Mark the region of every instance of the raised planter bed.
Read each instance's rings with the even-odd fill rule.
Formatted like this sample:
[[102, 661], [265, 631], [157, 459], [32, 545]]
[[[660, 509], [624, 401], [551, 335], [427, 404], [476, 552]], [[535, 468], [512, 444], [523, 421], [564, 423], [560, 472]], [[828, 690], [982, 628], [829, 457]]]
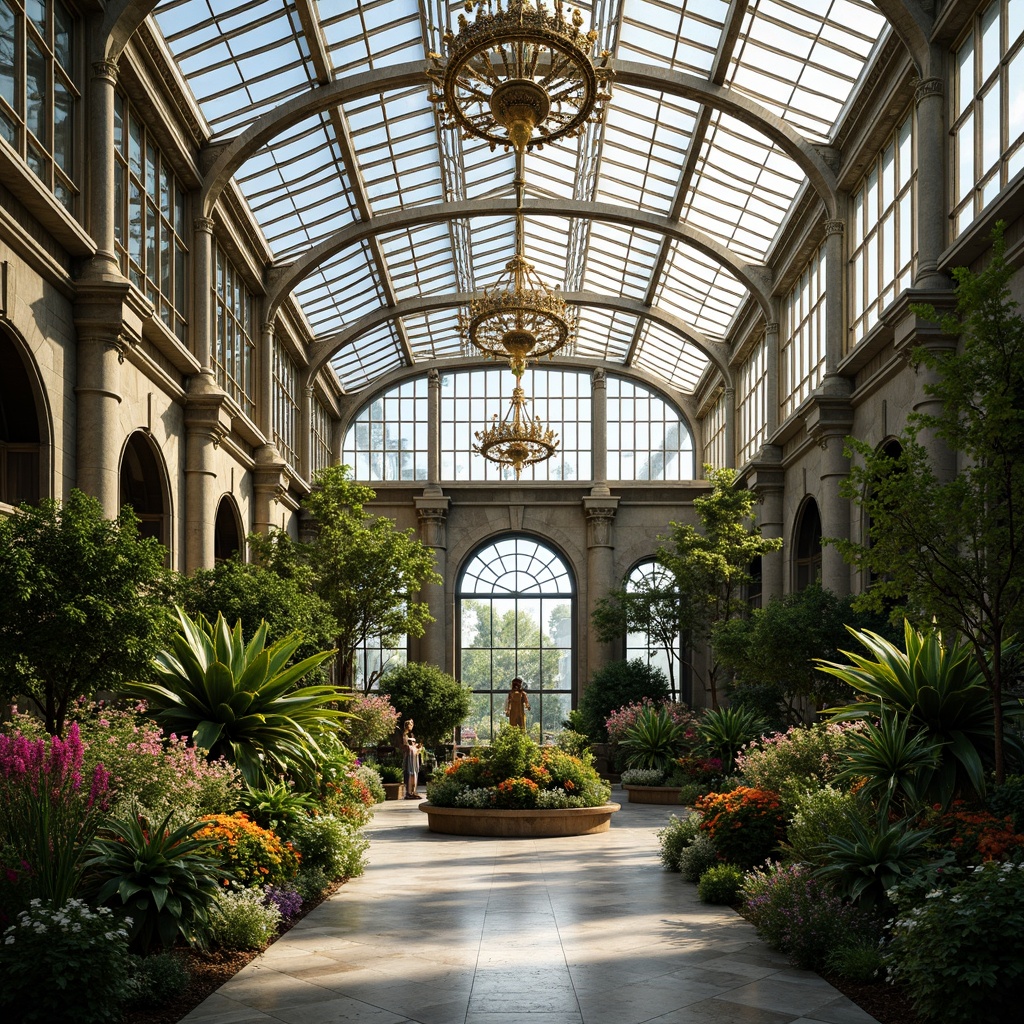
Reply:
[[394, 800], [403, 799], [405, 795], [405, 785], [401, 782], [396, 783], [388, 782], [384, 782], [383, 785], [385, 792], [385, 800]]
[[637, 803], [674, 805], [679, 804], [681, 788], [674, 786], [645, 786], [629, 784], [623, 784], [623, 789], [627, 791], [629, 803]]
[[620, 804], [610, 802], [600, 806], [584, 808], [516, 810], [439, 807], [423, 801], [419, 806], [420, 810], [428, 815], [428, 826], [431, 832], [468, 836], [537, 838], [542, 837], [562, 837], [597, 833], [609, 830], [612, 814], [622, 808]]

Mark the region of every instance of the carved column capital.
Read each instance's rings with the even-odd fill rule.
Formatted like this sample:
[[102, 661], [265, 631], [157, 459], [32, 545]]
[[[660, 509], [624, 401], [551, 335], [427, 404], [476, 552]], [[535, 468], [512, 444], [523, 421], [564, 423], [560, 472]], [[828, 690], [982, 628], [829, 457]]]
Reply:
[[92, 63], [93, 78], [95, 79], [107, 82], [113, 86], [117, 84], [119, 71], [117, 62], [103, 59], [105, 60], [98, 60]]
[[587, 522], [587, 537], [588, 547], [612, 547], [612, 526], [617, 512], [617, 508], [620, 498], [608, 495], [583, 497], [583, 504]]
[[826, 236], [835, 235], [843, 235], [845, 232], [845, 221], [838, 219], [829, 219], [825, 221], [824, 226]]
[[195, 232], [207, 234], [212, 236], [214, 228], [214, 222], [212, 218], [206, 217], [196, 217], [193, 223]]
[[447, 545], [446, 525], [451, 499], [445, 496], [432, 494], [419, 497], [414, 499], [422, 540], [428, 547], [445, 549]]
[[915, 88], [915, 104], [918, 105], [927, 98], [932, 97], [937, 97], [941, 98], [944, 94], [945, 90], [944, 81], [940, 78], [919, 79]]

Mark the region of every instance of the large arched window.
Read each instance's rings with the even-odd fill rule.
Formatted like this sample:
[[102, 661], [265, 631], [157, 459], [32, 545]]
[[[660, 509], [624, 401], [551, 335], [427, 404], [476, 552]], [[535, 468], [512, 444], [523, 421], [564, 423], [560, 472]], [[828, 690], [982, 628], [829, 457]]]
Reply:
[[822, 551], [821, 542], [822, 532], [820, 515], [817, 504], [813, 498], [807, 498], [803, 505], [798, 516], [794, 549], [794, 590], [801, 591], [816, 581], [820, 576], [822, 564]]
[[215, 521], [214, 540], [214, 557], [217, 562], [223, 561], [241, 552], [242, 548], [242, 531], [237, 506], [231, 496], [225, 494], [219, 502]]
[[19, 352], [5, 334], [0, 333], [0, 502], [15, 506], [23, 502], [36, 503], [40, 498], [40, 438], [39, 419], [33, 389]]
[[457, 601], [460, 629], [459, 676], [473, 692], [471, 713], [462, 731], [463, 742], [489, 742], [504, 721], [505, 702], [512, 678], [521, 677], [531, 705], [527, 717], [527, 732], [539, 741], [549, 740], [558, 730], [571, 707], [574, 671], [573, 644], [575, 609], [575, 587], [568, 567], [560, 555], [537, 539], [515, 534], [489, 544], [470, 559], [458, 580]]
[[120, 505], [131, 504], [140, 521], [139, 529], [141, 536], [154, 538], [169, 548], [168, 511], [168, 501], [162, 464], [152, 443], [145, 433], [136, 430], [129, 439], [122, 457], [120, 473]]
[[607, 380], [608, 411], [608, 480], [689, 480], [694, 478], [694, 452], [692, 436], [688, 426], [675, 408], [655, 391], [627, 379], [609, 376]]
[[651, 558], [640, 563], [629, 573], [625, 585], [625, 590], [637, 600], [636, 615], [631, 617], [635, 623], [645, 619], [647, 628], [627, 633], [625, 647], [627, 661], [638, 658], [662, 670], [668, 679], [674, 696], [679, 700], [683, 689], [683, 663], [680, 632], [678, 587], [671, 573]]

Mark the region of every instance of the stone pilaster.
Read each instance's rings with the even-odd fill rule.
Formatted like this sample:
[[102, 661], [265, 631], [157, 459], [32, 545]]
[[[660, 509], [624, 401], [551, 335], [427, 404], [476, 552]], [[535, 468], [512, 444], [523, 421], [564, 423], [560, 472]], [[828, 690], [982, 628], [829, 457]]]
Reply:
[[614, 579], [614, 546], [613, 529], [619, 497], [609, 496], [586, 496], [582, 499], [587, 525], [587, 575], [585, 599], [582, 603], [585, 609], [586, 621], [581, 625], [585, 639], [586, 663], [580, 666], [581, 684], [612, 659], [611, 645], [597, 641], [591, 625], [591, 615], [598, 601], [606, 596], [620, 582]]
[[[434, 621], [426, 625], [425, 631], [419, 642], [419, 660], [436, 665], [449, 672], [454, 671], [454, 657], [451, 622], [445, 596], [445, 583], [438, 585], [429, 585], [420, 593]], [[434, 552], [436, 571], [447, 581], [447, 520], [451, 498], [438, 494], [426, 493], [415, 501], [422, 542]]]
[[213, 368], [213, 338], [212, 291], [214, 279], [213, 256], [213, 220], [206, 217], [199, 217], [194, 222], [192, 253], [193, 320], [191, 331], [193, 353], [203, 369]]
[[825, 318], [825, 377], [822, 387], [826, 394], [845, 393], [843, 383], [834, 384], [833, 379], [844, 356], [846, 314], [845, 309], [846, 277], [845, 222], [839, 218], [825, 221], [825, 275], [826, 279]]
[[186, 443], [185, 460], [185, 572], [190, 573], [201, 568], [210, 568], [214, 565], [216, 508], [219, 495], [216, 465], [216, 451], [231, 428], [231, 419], [227, 407], [227, 396], [217, 385], [208, 369], [192, 376], [187, 390], [185, 410]]
[[90, 84], [88, 133], [89, 173], [88, 209], [86, 219], [89, 231], [97, 246], [96, 251], [83, 270], [83, 279], [120, 278], [121, 274], [115, 248], [115, 187], [114, 107], [118, 68], [115, 62], [103, 59], [93, 62]]
[[597, 367], [592, 374], [592, 471], [593, 483], [590, 495], [598, 497], [610, 495], [607, 477], [607, 382], [605, 370]]
[[274, 528], [281, 528], [279, 506], [284, 500], [288, 492], [290, 481], [290, 474], [286, 462], [273, 444], [266, 444], [256, 449], [255, 454], [253, 476], [254, 506], [254, 531], [267, 536]]
[[[758, 520], [762, 535], [767, 538], [782, 538], [784, 522], [783, 506], [785, 474], [782, 464], [782, 449], [774, 445], [763, 445], [747, 472], [747, 486], [758, 494], [760, 505]], [[762, 556], [762, 607], [774, 597], [782, 597], [784, 590], [785, 547], [781, 551], [768, 553]]]
[[428, 416], [427, 485], [424, 492], [425, 496], [440, 496], [442, 492], [440, 484], [440, 374], [436, 368], [430, 368], [428, 372]]
[[949, 287], [948, 279], [938, 268], [939, 257], [945, 248], [949, 205], [947, 195], [947, 133], [945, 123], [945, 88], [942, 78], [927, 78], [918, 82], [915, 92], [917, 127], [915, 138], [917, 150], [916, 228], [917, 240], [917, 263], [914, 287], [924, 289]]
[[725, 468], [736, 468], [736, 424], [737, 416], [736, 412], [735, 389], [732, 384], [727, 384], [724, 389], [723, 400], [725, 411], [725, 430], [724, 435], [725, 457]]

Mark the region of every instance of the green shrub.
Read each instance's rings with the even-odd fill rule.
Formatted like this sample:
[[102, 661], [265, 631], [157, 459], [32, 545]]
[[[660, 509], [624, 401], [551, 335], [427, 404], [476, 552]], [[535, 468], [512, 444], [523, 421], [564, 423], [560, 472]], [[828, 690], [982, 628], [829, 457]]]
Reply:
[[648, 786], [662, 786], [665, 782], [665, 772], [659, 769], [649, 768], [630, 768], [621, 773], [621, 783], [625, 785]]
[[701, 875], [697, 884], [698, 895], [702, 902], [712, 904], [732, 905], [738, 902], [738, 895], [744, 876], [742, 869], [732, 864], [718, 864], [709, 868]]
[[693, 884], [697, 884], [701, 876], [709, 869], [719, 863], [719, 856], [714, 844], [709, 837], [700, 833], [697, 838], [679, 853], [679, 870], [684, 881]]
[[131, 995], [128, 1001], [130, 1005], [138, 1007], [166, 1004], [181, 995], [190, 983], [191, 973], [180, 957], [173, 952], [161, 952], [145, 956], [131, 955], [131, 972], [130, 979]]
[[633, 768], [668, 770], [680, 752], [685, 740], [687, 727], [677, 723], [668, 711], [662, 708], [644, 707], [638, 714], [635, 722], [625, 730], [621, 744], [625, 752], [624, 756], [626, 767]]
[[698, 799], [709, 792], [709, 785], [692, 782], [690, 783], [684, 783], [680, 788], [679, 802], [683, 805], [691, 807], [695, 805]]
[[996, 817], [1011, 816], [1014, 831], [1018, 833], [1024, 833], [1024, 775], [1006, 775], [1005, 782], [992, 788], [989, 794], [987, 802], [989, 808]]
[[376, 766], [376, 770], [383, 783], [400, 783], [404, 782], [404, 769], [398, 765], [381, 764]]
[[592, 739], [603, 742], [608, 739], [606, 723], [612, 712], [626, 705], [642, 701], [645, 697], [658, 703], [670, 697], [668, 680], [661, 670], [640, 659], [628, 661], [613, 662], [596, 672], [584, 691], [577, 708], [582, 722], [582, 730]]
[[590, 737], [584, 733], [566, 728], [557, 735], [556, 743], [559, 748], [569, 754], [587, 763], [592, 761], [592, 753], [590, 749]]
[[246, 788], [239, 796], [238, 809], [245, 812], [258, 826], [278, 833], [300, 818], [306, 816], [315, 806], [315, 802], [309, 794], [295, 790], [284, 782], [274, 782], [263, 788]]
[[826, 958], [825, 965], [828, 970], [850, 981], [866, 983], [880, 978], [883, 970], [883, 957], [879, 942], [863, 938], [859, 940], [854, 939], [833, 949]]
[[196, 838], [211, 840], [213, 852], [220, 860], [231, 880], [244, 887], [273, 884], [280, 885], [294, 877], [299, 867], [299, 858], [293, 845], [269, 830], [259, 827], [242, 812], [231, 815], [214, 815], [203, 817], [200, 829], [195, 833]]
[[353, 716], [347, 723], [346, 742], [355, 752], [388, 739], [399, 725], [399, 714], [387, 696], [379, 693], [356, 693], [346, 710]]
[[350, 823], [331, 814], [323, 814], [303, 819], [294, 825], [289, 834], [292, 841], [301, 853], [304, 872], [316, 869], [321, 869], [329, 880], [354, 877], [361, 875], [365, 867], [363, 856], [369, 844], [367, 839]]
[[744, 707], [720, 707], [705, 710], [698, 723], [697, 731], [708, 751], [721, 759], [723, 772], [728, 775], [733, 772], [737, 755], [743, 747], [759, 738], [769, 727], [754, 710]]
[[315, 866], [311, 867], [303, 867], [292, 883], [302, 900], [304, 905], [318, 902], [327, 888], [331, 885], [333, 879], [320, 867]]
[[784, 847], [792, 859], [817, 866], [825, 864], [825, 847], [835, 837], [853, 840], [855, 831], [852, 822], [856, 821], [865, 826], [869, 824], [870, 810], [864, 801], [854, 795], [829, 786], [790, 795], [794, 809], [787, 827]]
[[747, 914], [765, 941], [788, 956], [798, 967], [820, 971], [832, 952], [858, 938], [877, 939], [880, 929], [877, 919], [867, 912], [858, 909], [838, 895], [833, 887], [823, 880], [815, 877], [805, 866], [796, 864], [785, 866], [774, 864], [762, 869], [752, 869], [745, 877], [742, 888], [743, 905]]
[[5, 931], [0, 946], [0, 1014], [7, 1020], [27, 1024], [102, 1024], [119, 1019], [121, 1003], [131, 995], [127, 929], [115, 922], [109, 908], [92, 909], [80, 900], [71, 899], [57, 909], [36, 898]]
[[769, 791], [741, 786], [727, 793], [712, 793], [698, 799], [696, 807], [703, 815], [700, 828], [713, 842], [721, 860], [749, 867], [763, 862], [774, 852], [783, 837], [785, 820], [779, 796]]
[[381, 776], [374, 766], [366, 765], [362, 765], [357, 769], [355, 774], [358, 779], [363, 782], [370, 794], [375, 804], [383, 802], [386, 799]]
[[929, 891], [924, 899], [906, 907], [897, 895], [899, 910], [885, 959], [891, 980], [903, 985], [912, 1003], [924, 1019], [949, 1024], [998, 1024], [1018, 1018], [1024, 995], [1024, 864], [990, 862], [967, 870], [955, 884]]
[[844, 758], [843, 752], [849, 731], [860, 727], [855, 723], [817, 723], [810, 726], [794, 726], [787, 730], [755, 739], [735, 757], [736, 768], [749, 785], [774, 791], [784, 795], [792, 788], [803, 791], [832, 784], [843, 766]]
[[276, 904], [264, 904], [262, 892], [257, 889], [224, 890], [217, 895], [209, 917], [209, 935], [211, 943], [216, 947], [233, 950], [261, 950], [276, 936], [282, 915]]
[[399, 712], [402, 720], [413, 719], [418, 740], [425, 746], [432, 747], [451, 741], [453, 730], [469, 715], [471, 707], [471, 690], [434, 665], [411, 662], [387, 672], [378, 683], [380, 693], [388, 696], [392, 704]]
[[672, 813], [667, 825], [656, 833], [660, 849], [661, 862], [668, 870], [679, 871], [679, 858], [683, 850], [695, 841], [699, 834], [699, 815], [693, 814], [682, 818]]

